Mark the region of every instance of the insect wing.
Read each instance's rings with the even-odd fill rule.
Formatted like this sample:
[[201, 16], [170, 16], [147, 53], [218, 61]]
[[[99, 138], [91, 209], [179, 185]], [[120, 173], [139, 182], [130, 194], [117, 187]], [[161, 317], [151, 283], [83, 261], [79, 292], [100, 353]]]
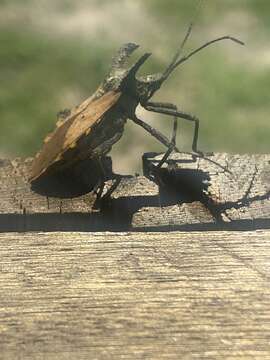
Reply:
[[61, 160], [63, 154], [69, 149], [76, 146], [76, 141], [87, 132], [90, 132], [93, 125], [97, 124], [102, 118], [105, 113], [117, 102], [121, 95], [121, 92], [109, 91], [96, 100], [83, 102], [64, 122], [45, 138], [44, 144], [40, 152], [36, 156], [33, 161], [30, 178], [29, 179], [31, 182], [38, 179], [43, 174], [47, 172], [49, 168], [57, 162]]

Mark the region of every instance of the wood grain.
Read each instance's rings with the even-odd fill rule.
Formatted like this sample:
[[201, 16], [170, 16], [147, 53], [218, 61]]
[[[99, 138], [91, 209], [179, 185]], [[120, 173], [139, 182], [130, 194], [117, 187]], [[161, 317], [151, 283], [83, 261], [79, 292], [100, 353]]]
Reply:
[[251, 232], [199, 232], [143, 233], [30, 233], [21, 234], [13, 233], [0, 234], [1, 271], [0, 276], [0, 337], [1, 359], [179, 359], [270, 359], [270, 231]]
[[69, 231], [79, 231], [98, 230], [106, 228], [105, 222], [97, 211], [93, 211], [93, 207], [95, 200], [95, 195], [91, 192], [93, 178], [89, 174], [89, 169], [96, 171], [89, 165], [88, 161], [82, 163], [81, 168], [76, 169], [77, 173], [65, 175], [59, 178], [53, 179], [37, 188], [33, 188], [28, 180], [33, 159], [23, 159], [17, 158], [12, 160], [4, 160], [0, 161], [0, 231], [54, 231], [58, 230]]
[[[122, 176], [119, 185], [109, 200], [96, 205], [93, 189], [101, 177], [93, 162], [86, 160], [70, 172], [53, 179], [45, 178], [43, 184], [31, 186], [28, 180], [32, 159], [0, 160], [0, 231], [60, 231], [149, 230], [220, 230], [231, 229], [246, 230], [265, 228], [270, 228], [270, 155], [240, 155], [216, 154], [206, 159], [193, 159], [190, 155], [178, 153], [172, 155], [168, 162], [164, 164], [160, 170], [151, 175], [151, 167], [157, 163], [164, 154], [145, 154], [143, 159], [145, 176]], [[104, 164], [111, 174], [111, 158]], [[110, 188], [112, 181], [107, 180], [106, 189]]]
[[[202, 158], [194, 159], [192, 155], [181, 153], [173, 153], [168, 161], [154, 175], [155, 181], [159, 184], [160, 190], [172, 193], [171, 198], [178, 199], [169, 209], [166, 219], [157, 210], [158, 219], [154, 217], [154, 209], [147, 207], [140, 209], [140, 214], [135, 214], [133, 226], [144, 227], [156, 226], [159, 221], [164, 225], [184, 225], [186, 220], [186, 224], [205, 224], [216, 223], [220, 229], [233, 228], [245, 229], [254, 227], [270, 227], [270, 154], [241, 155], [237, 154], [218, 153]], [[150, 169], [160, 161], [164, 154], [146, 153], [143, 157], [145, 175], [149, 176]]]

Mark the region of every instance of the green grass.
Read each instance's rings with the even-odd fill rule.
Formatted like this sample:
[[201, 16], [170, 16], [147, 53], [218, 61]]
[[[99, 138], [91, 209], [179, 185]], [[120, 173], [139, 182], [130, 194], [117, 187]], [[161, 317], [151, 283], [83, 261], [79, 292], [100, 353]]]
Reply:
[[[66, 107], [74, 106], [93, 92], [107, 73], [111, 57], [118, 45], [117, 42], [102, 42], [100, 38], [95, 42], [72, 37], [46, 35], [27, 24], [10, 23], [10, 26], [1, 26], [0, 33], [0, 104], [0, 121], [1, 125], [0, 140], [0, 150], [2, 154], [23, 156], [33, 154], [40, 146], [42, 137], [54, 127], [57, 112]], [[269, 97], [270, 67], [264, 67], [225, 60], [224, 55], [231, 45], [219, 45], [195, 57], [178, 69], [156, 97], [160, 100], [175, 102], [181, 108], [197, 115], [201, 118], [200, 145], [203, 150], [223, 150], [237, 152], [269, 152], [269, 135], [270, 131], [269, 110]], [[141, 42], [144, 48], [149, 47], [153, 41], [159, 42], [159, 35], [165, 31], [167, 41], [164, 45], [164, 57], [159, 60], [155, 53], [144, 66], [143, 73], [159, 71], [165, 67], [170, 58], [173, 47], [178, 43], [182, 31], [193, 17], [196, 1], [160, 0], [150, 0], [142, 3], [147, 13], [160, 24], [160, 33], [145, 34], [145, 38]], [[258, 27], [249, 34], [238, 34], [245, 37], [252, 36], [253, 42], [243, 49], [235, 49], [235, 56], [241, 58], [241, 54], [256, 53], [256, 37], [268, 34], [270, 5], [268, 1], [241, 0], [237, 1], [229, 0], [225, 2], [213, 0], [206, 1], [196, 18], [196, 26], [189, 47], [196, 46], [201, 43], [200, 30], [204, 31], [208, 26], [217, 25], [221, 13], [223, 19], [226, 13], [242, 12], [258, 19]], [[184, 123], [180, 128], [181, 136], [180, 141], [184, 148], [190, 149], [192, 126]], [[74, 3], [69, 0], [55, 3], [56, 9], [71, 13], [74, 9]], [[16, 0], [2, 1], [0, 7], [13, 4], [21, 2]], [[163, 121], [161, 127], [170, 129], [170, 122]], [[124, 140], [121, 146], [127, 146], [129, 142]]]
[[0, 48], [0, 77], [1, 81], [0, 96], [1, 101], [0, 114], [1, 121], [0, 150], [6, 153], [27, 155], [36, 150], [40, 145], [41, 136], [53, 127], [56, 117], [56, 113], [63, 107], [73, 106], [77, 103], [71, 104], [69, 100], [65, 100], [65, 93], [74, 93], [74, 101], [80, 101], [91, 94], [108, 69], [103, 59], [110, 57], [109, 48], [101, 48], [94, 44], [86, 47], [85, 44], [70, 41], [56, 40], [28, 31], [18, 31], [5, 29], [0, 32], [0, 42], [6, 46]]
[[224, 64], [224, 60], [221, 56], [212, 57], [212, 62], [216, 65], [213, 67], [207, 58], [201, 62], [201, 66], [198, 70], [198, 76], [200, 80], [200, 85], [194, 101], [197, 105], [200, 116], [206, 121], [202, 125], [202, 135], [206, 149], [216, 150], [220, 150], [244, 153], [245, 152], [265, 152], [269, 151], [269, 143], [270, 125], [269, 120], [270, 106], [268, 92], [270, 80], [270, 70], [252, 71], [247, 67]]

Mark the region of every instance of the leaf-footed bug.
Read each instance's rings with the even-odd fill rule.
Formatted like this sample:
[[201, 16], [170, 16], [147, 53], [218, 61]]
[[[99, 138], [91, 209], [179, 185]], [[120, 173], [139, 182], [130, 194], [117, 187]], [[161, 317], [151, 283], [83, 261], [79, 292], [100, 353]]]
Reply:
[[[34, 159], [29, 180], [33, 183], [50, 174], [57, 173], [73, 167], [77, 163], [88, 158], [99, 164], [103, 174], [101, 160], [111, 149], [112, 145], [118, 141], [123, 133], [125, 124], [128, 118], [142, 127], [159, 141], [167, 147], [167, 151], [157, 166], [158, 169], [166, 160], [173, 150], [178, 151], [176, 144], [177, 119], [181, 118], [193, 122], [195, 126], [192, 145], [193, 156], [203, 156], [197, 149], [199, 118], [178, 109], [176, 105], [170, 103], [152, 102], [151, 99], [176, 68], [194, 55], [215, 42], [230, 40], [239, 44], [243, 45], [242, 41], [230, 36], [223, 36], [207, 42], [194, 50], [182, 56], [182, 50], [191, 33], [192, 25], [191, 24], [181, 44], [169, 64], [163, 72], [144, 76], [136, 76], [137, 72], [151, 54], [146, 52], [129, 68], [127, 62], [131, 55], [139, 46], [133, 43], [123, 44], [114, 58], [109, 73], [94, 94], [69, 112], [61, 113], [58, 119], [55, 130], [45, 138], [43, 146], [41, 150]], [[145, 109], [149, 111], [168, 115], [174, 118], [172, 139], [170, 140], [161, 133], [137, 117], [135, 113], [136, 109], [139, 104]], [[102, 195], [105, 177], [101, 176], [99, 186], [100, 190], [98, 196]]]

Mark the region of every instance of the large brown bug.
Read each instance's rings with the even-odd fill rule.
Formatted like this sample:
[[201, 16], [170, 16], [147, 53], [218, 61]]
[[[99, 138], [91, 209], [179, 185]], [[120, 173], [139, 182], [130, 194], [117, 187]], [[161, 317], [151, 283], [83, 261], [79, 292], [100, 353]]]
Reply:
[[[193, 152], [201, 156], [197, 149], [199, 122], [198, 118], [194, 116], [179, 110], [174, 104], [151, 102], [150, 100], [156, 92], [178, 66], [186, 61], [192, 56], [213, 43], [224, 40], [231, 40], [240, 44], [244, 44], [234, 37], [228, 36], [220, 37], [206, 43], [182, 57], [181, 52], [191, 32], [191, 25], [184, 39], [164, 72], [145, 76], [136, 76], [137, 71], [149, 57], [151, 53], [145, 53], [131, 67], [127, 68], [127, 62], [130, 56], [139, 46], [133, 43], [129, 43], [122, 46], [113, 60], [110, 72], [94, 94], [89, 98], [59, 119], [55, 130], [45, 138], [42, 149], [36, 156], [33, 162], [29, 181], [34, 182], [51, 174], [60, 172], [64, 169], [69, 169], [82, 160], [89, 158], [101, 165], [101, 158], [110, 151], [113, 144], [117, 142], [122, 135], [126, 121], [130, 119], [143, 128], [168, 148], [167, 152], [159, 165], [163, 163], [173, 150], [178, 151], [175, 142], [177, 123], [177, 117], [194, 122], [195, 126], [192, 147]], [[147, 110], [174, 117], [173, 135], [171, 140], [138, 118], [135, 113], [136, 109], [139, 104]], [[105, 179], [99, 179], [101, 188]]]

